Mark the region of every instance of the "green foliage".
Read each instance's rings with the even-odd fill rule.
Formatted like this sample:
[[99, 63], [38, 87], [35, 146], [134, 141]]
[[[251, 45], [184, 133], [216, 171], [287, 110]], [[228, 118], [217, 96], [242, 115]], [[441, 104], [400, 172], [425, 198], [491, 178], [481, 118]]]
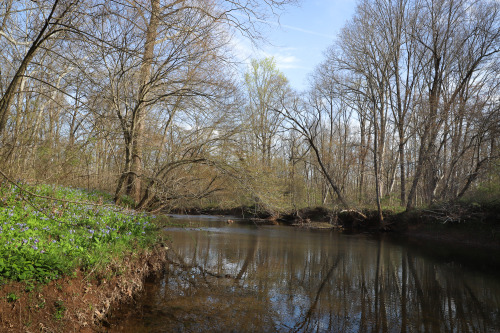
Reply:
[[6, 297], [7, 301], [10, 303], [12, 303], [16, 301], [20, 298], [17, 294], [13, 293], [9, 293]]
[[[405, 211], [406, 207], [401, 205], [400, 197], [400, 193], [392, 193], [389, 195], [387, 195], [381, 198], [381, 201], [382, 209], [396, 213], [400, 213], [404, 211]], [[372, 205], [374, 206], [370, 208], [376, 209], [376, 205]]]
[[[498, 210], [500, 207], [500, 177], [497, 175], [493, 175], [489, 181], [484, 182], [480, 184], [477, 188], [470, 191], [462, 198], [461, 202], [469, 205], [477, 209], [483, 208], [490, 209], [494, 209]], [[495, 169], [499, 171], [500, 168]]]
[[54, 314], [54, 319], [59, 320], [60, 320], [64, 317], [64, 313], [66, 310], [64, 303], [62, 300], [57, 300], [59, 301], [55, 301], [54, 304], [56, 310]]
[[[105, 266], [113, 258], [117, 258], [135, 249], [147, 246], [155, 240], [156, 228], [151, 222], [152, 217], [121, 209], [115, 206], [99, 206], [87, 204], [77, 204], [34, 197], [30, 198], [15, 186], [0, 188], [0, 197], [4, 204], [0, 206], [0, 245], [2, 249], [0, 256], [0, 276], [10, 280], [47, 282], [72, 272], [78, 267], [85, 269]], [[43, 196], [50, 196], [68, 201], [93, 202], [106, 202], [111, 199], [97, 192], [89, 192], [79, 189], [42, 185], [31, 187], [24, 185], [30, 191]], [[21, 198], [28, 198], [31, 205]]]
[[121, 205], [128, 208], [134, 208], [135, 206], [135, 201], [131, 197], [126, 195], [122, 195], [120, 198], [120, 205]]
[[25, 290], [27, 292], [31, 292], [35, 289], [35, 285], [33, 280], [26, 280], [25, 283], [26, 283]]

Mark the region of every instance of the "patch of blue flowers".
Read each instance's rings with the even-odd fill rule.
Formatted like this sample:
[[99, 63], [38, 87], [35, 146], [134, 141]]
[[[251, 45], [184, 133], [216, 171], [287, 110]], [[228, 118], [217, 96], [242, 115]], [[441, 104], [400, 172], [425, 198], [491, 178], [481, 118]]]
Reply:
[[[78, 267], [88, 269], [95, 265], [104, 264], [112, 258], [121, 255], [136, 248], [146, 246], [155, 240], [156, 228], [152, 221], [154, 217], [113, 206], [98, 206], [87, 204], [76, 204], [34, 197], [21, 193], [33, 204], [28, 204], [21, 199], [20, 189], [14, 186], [0, 188], [0, 269], [0, 276], [14, 280], [31, 280], [46, 281], [57, 278], [72, 271]], [[87, 192], [81, 189], [47, 185], [32, 186], [22, 185], [37, 195], [54, 197], [68, 201], [91, 202], [109, 202], [109, 198], [104, 197], [98, 192]]]

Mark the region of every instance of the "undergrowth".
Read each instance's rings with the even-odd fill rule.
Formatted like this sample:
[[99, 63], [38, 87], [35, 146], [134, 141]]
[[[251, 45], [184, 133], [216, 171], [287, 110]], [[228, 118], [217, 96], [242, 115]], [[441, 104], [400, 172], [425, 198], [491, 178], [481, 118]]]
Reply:
[[21, 186], [36, 195], [48, 196], [68, 201], [87, 202], [83, 204], [51, 200], [30, 195], [13, 185], [0, 187], [0, 280], [32, 281], [47, 282], [73, 272], [77, 268], [94, 271], [100, 267], [104, 267], [111, 259], [115, 260], [136, 249], [144, 247], [154, 242], [156, 237], [156, 226], [150, 221], [155, 217], [140, 214], [111, 205], [100, 205], [111, 203], [111, 198], [101, 193], [72, 188], [49, 185], [30, 186], [25, 184]]

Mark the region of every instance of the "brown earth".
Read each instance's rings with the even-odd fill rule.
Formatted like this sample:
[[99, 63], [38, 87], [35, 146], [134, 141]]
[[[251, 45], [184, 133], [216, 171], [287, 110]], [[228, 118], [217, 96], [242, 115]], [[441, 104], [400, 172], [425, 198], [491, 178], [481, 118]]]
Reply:
[[418, 209], [408, 212], [398, 213], [388, 210], [383, 212], [385, 221], [383, 227], [379, 225], [377, 212], [373, 210], [364, 210], [360, 211], [352, 210], [333, 211], [323, 207], [304, 208], [297, 211], [274, 216], [264, 213], [252, 215], [249, 207], [240, 207], [226, 210], [220, 209], [203, 210], [197, 209], [187, 209], [176, 213], [193, 214], [226, 215], [243, 217], [251, 217], [260, 224], [284, 224], [306, 229], [335, 229], [353, 232], [389, 232], [400, 238], [409, 238], [426, 242], [447, 244], [456, 246], [484, 248], [500, 250], [500, 206], [484, 207], [476, 207], [469, 205], [449, 204], [428, 209]]
[[106, 316], [111, 306], [132, 299], [133, 295], [142, 289], [146, 277], [162, 269], [166, 261], [166, 246], [158, 245], [138, 255], [131, 255], [119, 262], [112, 262], [106, 269], [105, 273], [95, 274], [94, 272], [76, 271], [73, 277], [66, 277], [43, 285], [29, 286], [24, 283], [10, 283], [0, 287], [0, 332], [83, 332], [95, 332], [103, 331], [102, 326], [106, 324]]

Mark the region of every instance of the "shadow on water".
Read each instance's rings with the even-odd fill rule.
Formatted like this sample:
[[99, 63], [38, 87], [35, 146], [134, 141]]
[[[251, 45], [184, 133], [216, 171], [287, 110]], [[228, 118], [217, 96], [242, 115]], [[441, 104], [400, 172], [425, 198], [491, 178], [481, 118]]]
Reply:
[[276, 332], [496, 332], [500, 326], [500, 280], [494, 275], [485, 274], [443, 261], [434, 260], [409, 247], [386, 240], [365, 235], [344, 235], [333, 232], [313, 232], [284, 227], [261, 227], [235, 223], [231, 225], [216, 219], [204, 219], [185, 223], [198, 223], [197, 227], [166, 229], [171, 240], [168, 265], [162, 275], [148, 282], [144, 291], [133, 304], [114, 310], [110, 319], [110, 332]]

